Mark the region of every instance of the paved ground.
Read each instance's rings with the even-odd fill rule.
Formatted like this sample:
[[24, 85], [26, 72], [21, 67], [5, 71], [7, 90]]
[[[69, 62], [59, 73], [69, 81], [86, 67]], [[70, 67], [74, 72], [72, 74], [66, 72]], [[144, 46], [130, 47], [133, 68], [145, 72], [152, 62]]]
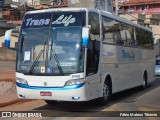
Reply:
[[4, 107], [15, 103], [20, 101], [22, 100], [18, 99], [16, 94], [12, 94], [8, 95], [0, 94], [1, 97], [0, 102], [0, 107]]
[[0, 60], [0, 81], [4, 81], [8, 82], [6, 81], [15, 82], [15, 63], [16, 65], [15, 61], [4, 61]]
[[15, 71], [0, 71], [0, 83], [2, 81], [11, 82], [15, 82]]
[[13, 61], [0, 61], [0, 90], [1, 88], [0, 95], [0, 107], [2, 107], [6, 106], [10, 104], [12, 104], [16, 102], [20, 101], [17, 97], [15, 83], [15, 62]]

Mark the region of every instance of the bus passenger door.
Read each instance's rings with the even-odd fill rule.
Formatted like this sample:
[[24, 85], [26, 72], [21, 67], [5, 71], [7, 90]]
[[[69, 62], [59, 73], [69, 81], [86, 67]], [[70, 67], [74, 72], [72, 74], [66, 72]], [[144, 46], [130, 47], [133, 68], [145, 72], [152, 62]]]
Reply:
[[92, 39], [89, 43], [89, 46], [87, 52], [87, 66], [86, 73], [87, 71], [86, 83], [88, 87], [86, 88], [89, 90], [86, 90], [89, 97], [90, 96], [92, 98], [97, 98], [95, 97], [100, 96], [100, 73], [98, 72], [99, 64], [100, 48], [100, 41], [94, 41], [96, 40], [92, 41]]
[[100, 49], [100, 41], [92, 40], [91, 41], [90, 39], [88, 48], [87, 53], [87, 75], [88, 77], [86, 78], [89, 78], [89, 82], [90, 84], [99, 83], [100, 81], [100, 74], [98, 74], [99, 61]]
[[95, 83], [100, 82], [100, 75], [96, 72], [98, 72], [99, 63], [100, 49], [100, 25], [99, 14], [94, 12], [89, 12], [89, 22], [88, 20], [90, 27], [91, 25], [89, 37], [89, 42], [87, 52], [87, 75], [90, 80], [89, 79], [89, 83]]
[[88, 23], [91, 27], [90, 26], [89, 43], [87, 49], [87, 58], [86, 75], [87, 75], [86, 79], [86, 83], [88, 87], [85, 87], [89, 90], [86, 90], [89, 97], [90, 96], [91, 98], [95, 98], [99, 96], [100, 96], [100, 73], [98, 72], [99, 66], [100, 50], [100, 39], [101, 41], [100, 34], [100, 19], [99, 19], [100, 17], [98, 13], [94, 12], [89, 12], [88, 17]]

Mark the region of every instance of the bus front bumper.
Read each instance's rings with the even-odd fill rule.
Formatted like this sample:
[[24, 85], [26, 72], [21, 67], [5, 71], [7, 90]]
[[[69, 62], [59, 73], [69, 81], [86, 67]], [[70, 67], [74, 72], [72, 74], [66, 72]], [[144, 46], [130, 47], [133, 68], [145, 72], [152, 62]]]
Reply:
[[38, 99], [49, 100], [66, 101], [87, 101], [90, 99], [88, 98], [87, 97], [85, 93], [85, 85], [84, 83], [82, 84], [70, 86], [58, 87], [44, 87], [30, 86], [26, 84], [16, 83], [17, 87], [17, 93], [19, 98], [26, 99]]

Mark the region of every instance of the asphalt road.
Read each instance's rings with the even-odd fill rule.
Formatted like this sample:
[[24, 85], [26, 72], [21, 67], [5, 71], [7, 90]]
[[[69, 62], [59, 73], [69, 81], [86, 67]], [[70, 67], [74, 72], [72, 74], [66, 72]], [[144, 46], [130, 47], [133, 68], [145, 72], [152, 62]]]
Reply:
[[[26, 102], [21, 103], [17, 103], [13, 105], [2, 108], [0, 108], [0, 111], [38, 111], [42, 112], [43, 116], [47, 117], [48, 116], [53, 117], [57, 117], [58, 120], [65, 119], [69, 120], [74, 119], [83, 119], [92, 119], [108, 119], [110, 120], [115, 119], [120, 120], [123, 118], [121, 117], [114, 117], [116, 118], [110, 117], [112, 116], [119, 115], [123, 116], [127, 119], [140, 120], [160, 120], [160, 117], [153, 117], [155, 116], [149, 117], [151, 116], [145, 117], [130, 117], [124, 116], [130, 111], [129, 113], [133, 113], [133, 114], [137, 113], [140, 115], [139, 111], [149, 111], [146, 113], [159, 114], [160, 114], [160, 77], [157, 77], [156, 80], [149, 85], [148, 88], [142, 91], [140, 88], [136, 88], [124, 91], [113, 95], [112, 99], [110, 103], [104, 106], [99, 106], [101, 105], [96, 104], [96, 101], [77, 103], [63, 102], [58, 102], [57, 104], [53, 105], [48, 105], [42, 100], [37, 100]], [[116, 111], [122, 111], [117, 113]], [[50, 119], [48, 118], [43, 118], [44, 119]], [[106, 116], [109, 116], [109, 117], [106, 118]], [[39, 118], [39, 119], [43, 119], [41, 118]]]

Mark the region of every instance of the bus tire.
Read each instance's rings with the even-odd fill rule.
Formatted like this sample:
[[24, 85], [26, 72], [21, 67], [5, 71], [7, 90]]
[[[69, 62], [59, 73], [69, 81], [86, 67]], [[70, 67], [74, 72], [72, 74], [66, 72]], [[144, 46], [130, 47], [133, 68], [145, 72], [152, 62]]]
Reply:
[[112, 93], [112, 86], [110, 81], [106, 80], [103, 85], [103, 97], [100, 98], [98, 102], [99, 104], [104, 105], [108, 103], [110, 101]]
[[147, 72], [145, 70], [143, 77], [143, 81], [141, 87], [142, 90], [147, 88], [147, 84], [148, 80], [147, 76]]
[[57, 103], [57, 101], [51, 100], [45, 100], [45, 101], [48, 105], [52, 105], [56, 103]]

